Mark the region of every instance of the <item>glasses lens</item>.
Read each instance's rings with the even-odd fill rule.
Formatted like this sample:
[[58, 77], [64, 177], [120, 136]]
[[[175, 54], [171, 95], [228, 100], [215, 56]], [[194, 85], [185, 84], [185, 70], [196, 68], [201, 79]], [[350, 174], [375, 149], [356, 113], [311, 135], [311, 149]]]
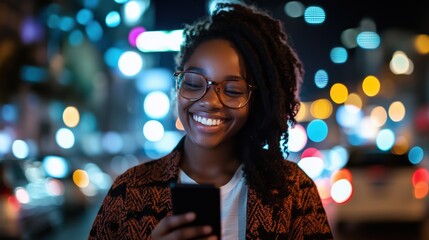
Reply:
[[222, 102], [227, 106], [233, 108], [239, 108], [244, 106], [248, 102], [250, 89], [246, 81], [241, 79], [242, 80], [228, 80], [220, 82], [219, 86], [220, 90], [220, 94], [219, 94]]
[[[247, 82], [243, 79], [229, 79], [216, 83], [212, 83], [215, 87], [216, 92], [221, 102], [226, 106], [232, 108], [240, 108], [246, 105], [249, 99], [251, 90]], [[192, 101], [196, 101], [203, 97], [207, 90], [207, 85], [208, 83], [204, 76], [197, 73], [189, 72], [181, 72], [177, 77], [177, 84], [178, 90], [180, 95], [185, 98]]]
[[181, 96], [190, 100], [197, 100], [202, 97], [205, 93], [207, 87], [207, 83], [203, 76], [195, 73], [189, 72], [182, 72], [178, 77], [178, 85], [179, 93]]

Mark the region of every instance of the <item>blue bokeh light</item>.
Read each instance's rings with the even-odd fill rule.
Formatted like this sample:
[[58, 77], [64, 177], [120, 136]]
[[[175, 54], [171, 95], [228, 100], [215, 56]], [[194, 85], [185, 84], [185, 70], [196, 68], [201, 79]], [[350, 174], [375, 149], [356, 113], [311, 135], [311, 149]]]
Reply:
[[325, 122], [325, 121], [319, 119], [315, 119], [310, 122], [307, 127], [307, 132], [309, 139], [313, 141], [314, 142], [322, 142], [327, 137], [328, 133], [328, 126]]
[[324, 9], [320, 7], [316, 6], [309, 6], [311, 7], [307, 7], [304, 13], [304, 17], [306, 22], [310, 24], [320, 24], [324, 22], [326, 17], [326, 15]]

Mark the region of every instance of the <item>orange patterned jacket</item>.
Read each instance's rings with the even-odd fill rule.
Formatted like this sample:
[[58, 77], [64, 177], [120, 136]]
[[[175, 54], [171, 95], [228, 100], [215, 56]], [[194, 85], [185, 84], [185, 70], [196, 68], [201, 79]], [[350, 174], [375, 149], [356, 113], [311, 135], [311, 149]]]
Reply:
[[[179, 164], [182, 155], [183, 147], [179, 145], [172, 152], [161, 159], [141, 164], [130, 169], [117, 177], [107, 194], [97, 214], [88, 238], [90, 240], [100, 239], [104, 240], [113, 239], [117, 240], [121, 239], [150, 239], [151, 232], [161, 219], [168, 215], [172, 215], [172, 206], [169, 182], [177, 182], [179, 170]], [[280, 209], [272, 206], [263, 204], [254, 189], [249, 185], [248, 192], [246, 223], [246, 239], [290, 239], [294, 240], [305, 239], [333, 239], [328, 220], [315, 184], [295, 163], [285, 160], [284, 162], [291, 170], [292, 175], [284, 176], [284, 183], [291, 186], [291, 194], [285, 198]]]

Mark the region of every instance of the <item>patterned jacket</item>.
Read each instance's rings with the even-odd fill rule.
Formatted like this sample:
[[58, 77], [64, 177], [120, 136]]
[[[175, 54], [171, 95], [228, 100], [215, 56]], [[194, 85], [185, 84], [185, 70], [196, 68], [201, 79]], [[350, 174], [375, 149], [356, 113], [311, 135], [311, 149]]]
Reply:
[[[169, 182], [177, 182], [179, 170], [179, 163], [182, 157], [183, 147], [179, 144], [171, 153], [160, 159], [138, 165], [128, 170], [117, 177], [107, 194], [96, 217], [89, 235], [88, 240], [100, 239], [104, 240], [113, 239], [117, 240], [121, 239], [150, 239], [151, 232], [161, 219], [168, 215], [172, 215], [172, 206]], [[285, 160], [284, 164], [289, 168], [292, 175], [284, 176], [284, 183], [291, 186], [291, 194], [283, 200], [283, 205], [279, 208], [264, 204], [250, 185], [248, 188], [248, 193], [246, 223], [246, 239], [290, 239], [294, 240], [307, 239], [333, 239], [328, 220], [315, 184], [295, 163]]]

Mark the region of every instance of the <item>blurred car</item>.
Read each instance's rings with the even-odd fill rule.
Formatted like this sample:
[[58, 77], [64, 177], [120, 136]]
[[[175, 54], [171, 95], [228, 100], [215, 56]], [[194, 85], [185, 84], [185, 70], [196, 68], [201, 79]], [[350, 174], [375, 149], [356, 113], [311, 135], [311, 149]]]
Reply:
[[55, 155], [46, 155], [44, 156], [40, 156], [39, 159], [47, 176], [54, 178], [60, 181], [64, 187], [64, 191], [63, 212], [67, 217], [71, 217], [71, 215], [78, 214], [84, 211], [94, 203], [97, 202], [98, 196], [108, 189], [112, 181], [110, 176], [99, 168], [96, 164], [79, 157], [74, 158]]
[[333, 184], [331, 190], [331, 195], [337, 206], [335, 215], [339, 230], [344, 229], [347, 225], [363, 223], [385, 223], [389, 222], [422, 224], [426, 220], [428, 207], [426, 200], [428, 192], [428, 183], [429, 175], [427, 169], [410, 162], [407, 153], [399, 155], [386, 151], [381, 151], [374, 148], [358, 148], [350, 151], [348, 161], [344, 167], [333, 175]]
[[0, 160], [0, 239], [33, 239], [47, 230], [58, 227], [62, 222], [63, 217], [61, 209], [62, 195], [61, 185], [57, 180], [46, 178], [43, 174], [39, 163], [30, 160]]
[[41, 162], [44, 171], [47, 176], [54, 178], [60, 181], [64, 187], [64, 198], [62, 206], [62, 209], [65, 215], [69, 217], [70, 216], [79, 213], [87, 208], [89, 201], [87, 196], [83, 193], [82, 188], [75, 184], [73, 177], [74, 171], [78, 168], [75, 163], [66, 157], [55, 155], [44, 155], [46, 156], [41, 156], [37, 159]]

